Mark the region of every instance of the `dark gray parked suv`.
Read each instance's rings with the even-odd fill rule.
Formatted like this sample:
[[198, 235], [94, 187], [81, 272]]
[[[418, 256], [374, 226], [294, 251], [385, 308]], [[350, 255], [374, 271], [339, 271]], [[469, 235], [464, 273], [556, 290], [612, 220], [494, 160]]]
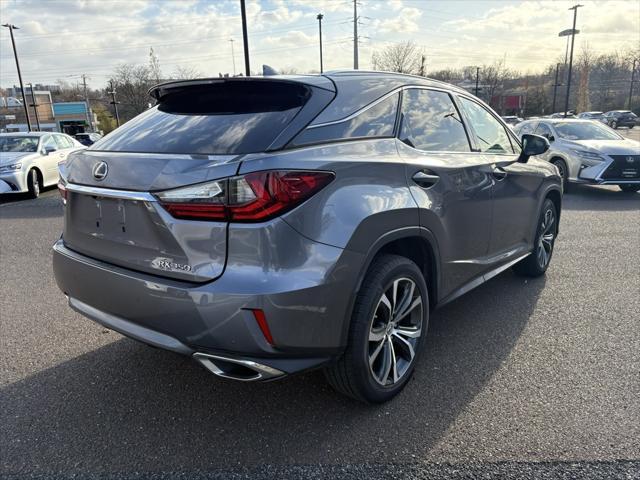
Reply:
[[54, 245], [53, 265], [57, 281], [73, 309], [107, 327], [149, 344], [190, 356], [218, 376], [246, 381], [275, 379], [302, 370], [324, 367], [330, 384], [348, 395], [368, 402], [384, 402], [400, 391], [409, 379], [426, 336], [429, 313], [512, 266], [522, 275], [544, 275], [552, 255], [561, 209], [561, 180], [555, 166], [529, 156], [544, 153], [549, 143], [542, 136], [526, 135], [521, 143], [492, 110], [464, 90], [420, 77], [374, 72], [334, 72], [319, 76], [212, 79], [161, 84], [150, 91], [158, 104], [68, 160], [59, 186], [66, 203], [63, 237]]

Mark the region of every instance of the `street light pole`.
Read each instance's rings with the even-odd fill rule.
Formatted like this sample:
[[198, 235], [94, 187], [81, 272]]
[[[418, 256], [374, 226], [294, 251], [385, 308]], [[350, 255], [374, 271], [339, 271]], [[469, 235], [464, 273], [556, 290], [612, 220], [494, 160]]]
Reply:
[[234, 53], [234, 39], [230, 37], [229, 41], [231, 44], [232, 59], [233, 67], [233, 74], [235, 77], [236, 73], [235, 55]]
[[479, 75], [480, 67], [476, 67], [476, 75], [475, 90], [475, 94], [476, 98], [478, 96], [479, 86]]
[[250, 67], [249, 54], [248, 39], [247, 24], [246, 13], [245, 0], [240, 0], [241, 8], [242, 25], [244, 48], [244, 55], [246, 76], [249, 77], [250, 75]]
[[18, 77], [22, 95], [24, 109], [28, 130], [31, 131], [32, 129], [25, 92], [22, 77], [14, 38], [13, 31], [14, 30], [19, 28], [12, 24], [7, 23], [1, 26], [9, 28], [10, 34], [16, 65]]
[[322, 24], [323, 14], [318, 13], [317, 17], [316, 17], [319, 23], [319, 42], [320, 64], [320, 72], [322, 75], [323, 71], [323, 59], [322, 38]]
[[118, 103], [116, 100], [116, 92], [112, 80], [110, 83], [111, 92], [107, 92], [111, 95], [112, 101], [110, 102], [114, 107], [114, 111], [116, 119], [117, 125], [118, 128], [120, 125], [120, 120], [119, 116], [118, 107], [117, 108]]
[[636, 68], [636, 63], [639, 61], [636, 59], [634, 59], [633, 63], [631, 81], [628, 103], [628, 109], [631, 110], [632, 97], [635, 78]]
[[577, 4], [569, 9], [574, 11], [572, 34], [571, 35], [571, 45], [570, 54], [568, 75], [567, 86], [567, 90], [565, 102], [564, 116], [567, 117], [569, 107], [570, 93], [572, 70], [573, 57], [575, 36], [576, 32], [577, 9], [584, 5]]
[[36, 119], [37, 131], [41, 131], [41, 130], [38, 113], [37, 109], [37, 105], [36, 101], [33, 87], [32, 83], [29, 83], [32, 101], [32, 105], [34, 109], [35, 119]]
[[358, 27], [357, 4], [357, 0], [353, 0], [353, 11], [354, 11], [353, 15], [354, 31], [354, 50], [353, 54], [354, 60], [354, 70], [359, 70], [359, 63], [358, 40], [358, 32], [357, 25]]
[[557, 92], [557, 87], [559, 86], [558, 81], [559, 69], [560, 63], [557, 63], [556, 66], [555, 77], [553, 95], [552, 113], [555, 113], [556, 104]]

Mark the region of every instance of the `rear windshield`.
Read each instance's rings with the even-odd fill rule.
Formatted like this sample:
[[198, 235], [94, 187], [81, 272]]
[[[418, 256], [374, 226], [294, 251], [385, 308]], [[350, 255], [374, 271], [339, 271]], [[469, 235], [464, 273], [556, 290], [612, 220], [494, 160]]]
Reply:
[[310, 90], [303, 85], [281, 82], [250, 82], [246, 81], [185, 88], [162, 98], [159, 104], [131, 120], [93, 145], [90, 150], [188, 154], [244, 154], [264, 151], [276, 138], [299, 112], [310, 96]]

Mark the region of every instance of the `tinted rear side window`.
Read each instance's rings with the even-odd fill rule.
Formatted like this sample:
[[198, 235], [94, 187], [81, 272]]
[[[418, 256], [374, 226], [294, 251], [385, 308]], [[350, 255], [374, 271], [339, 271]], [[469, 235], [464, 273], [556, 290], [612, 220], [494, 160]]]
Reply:
[[160, 153], [193, 154], [241, 154], [265, 151], [302, 108], [310, 96], [310, 90], [303, 85], [281, 82], [239, 82], [185, 88], [163, 97], [158, 105], [131, 120], [117, 130], [96, 142], [90, 149], [97, 150]]
[[399, 139], [417, 149], [428, 151], [470, 152], [469, 142], [459, 114], [451, 98], [447, 93], [443, 92], [420, 89], [408, 89], [403, 94], [401, 123]]
[[291, 142], [293, 146], [325, 142], [337, 140], [393, 136], [398, 104], [398, 94], [394, 94], [350, 119], [324, 126], [308, 127]]

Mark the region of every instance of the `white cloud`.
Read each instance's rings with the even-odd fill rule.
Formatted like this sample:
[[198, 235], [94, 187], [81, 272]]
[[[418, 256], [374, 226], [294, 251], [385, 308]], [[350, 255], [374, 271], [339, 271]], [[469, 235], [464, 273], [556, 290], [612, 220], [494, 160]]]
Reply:
[[[77, 75], [87, 73], [93, 86], [103, 86], [116, 64], [124, 62], [140, 63], [148, 61], [149, 47], [153, 46], [164, 71], [171, 72], [177, 66], [192, 66], [208, 76], [232, 71], [230, 38], [234, 39], [236, 67], [242, 65], [242, 37], [238, 0], [218, 0], [209, 3], [195, 0], [50, 0], [0, 0], [1, 19], [20, 26], [16, 36], [25, 82], [48, 83], [60, 78], [75, 81]], [[390, 42], [413, 41], [425, 51], [429, 69], [489, 63], [506, 55], [508, 66], [522, 70], [540, 69], [564, 55], [564, 40], [557, 37], [557, 32], [571, 25], [570, 1], [481, 3], [449, 2], [446, 7], [450, 21], [438, 19], [437, 3], [413, 0], [362, 0], [358, 10], [362, 18], [360, 56], [361, 68], [368, 68], [372, 52]], [[345, 0], [247, 0], [251, 63], [256, 71], [263, 62], [277, 67], [293, 67], [302, 72], [318, 68], [318, 35], [316, 13], [323, 12], [324, 61], [326, 70], [352, 66], [352, 2]], [[598, 53], [640, 44], [640, 1], [585, 1], [578, 14], [577, 51], [585, 41]], [[7, 86], [17, 81], [8, 30], [0, 28], [0, 85]]]

